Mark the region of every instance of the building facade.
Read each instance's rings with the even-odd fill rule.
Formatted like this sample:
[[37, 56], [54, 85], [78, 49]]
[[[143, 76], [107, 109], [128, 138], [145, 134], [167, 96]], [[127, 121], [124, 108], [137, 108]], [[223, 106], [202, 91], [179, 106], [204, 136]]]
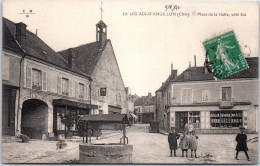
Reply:
[[[253, 57], [251, 58], [246, 58], [249, 68], [234, 74], [224, 79], [215, 81], [212, 73], [210, 73], [203, 67], [190, 67], [183, 72], [183, 73], [169, 81], [166, 87], [161, 87], [157, 92], [158, 105], [157, 106], [159, 113], [160, 111], [158, 118], [162, 120], [162, 125], [165, 130], [169, 130], [170, 127], [174, 127], [181, 133], [186, 123], [192, 123], [195, 129], [196, 130], [201, 133], [237, 133], [239, 126], [244, 126], [249, 133], [254, 133], [258, 132], [258, 83], [259, 85], [258, 76], [258, 57]], [[164, 96], [166, 91], [168, 91], [168, 103], [159, 98]]]
[[[90, 97], [90, 88], [91, 78], [76, 68], [72, 60], [73, 56], [65, 59], [58, 54], [45, 43], [36, 35], [27, 30], [25, 23], [14, 23], [7, 19], [3, 18], [3, 49], [2, 58], [3, 102], [3, 129], [3, 135], [18, 135], [22, 133], [27, 135], [31, 138], [41, 138], [43, 134], [52, 137], [59, 134], [63, 134], [66, 130], [65, 125], [61, 121], [65, 114], [70, 113], [76, 115], [82, 115], [89, 114], [92, 110], [97, 109], [97, 105], [92, 105]], [[72, 125], [71, 130], [76, 130], [76, 125]]]
[[65, 59], [72, 54], [77, 68], [87, 75], [91, 76], [92, 80], [91, 87], [91, 99], [93, 104], [98, 105], [98, 108], [92, 111], [95, 114], [128, 114], [127, 103], [127, 96], [124, 84], [119, 68], [113, 48], [111, 40], [107, 39], [107, 26], [102, 20], [96, 24], [96, 42], [91, 43], [68, 49], [58, 52], [61, 56], [62, 55]]
[[143, 96], [137, 99], [134, 104], [134, 111], [137, 116], [137, 122], [140, 123], [150, 123], [150, 122], [155, 120], [156, 116], [156, 98], [150, 93], [148, 93], [148, 96]]

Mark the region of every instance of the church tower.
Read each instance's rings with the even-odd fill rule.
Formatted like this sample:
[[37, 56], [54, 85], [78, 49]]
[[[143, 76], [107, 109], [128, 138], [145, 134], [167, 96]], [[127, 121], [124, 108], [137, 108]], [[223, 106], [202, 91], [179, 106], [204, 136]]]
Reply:
[[107, 26], [101, 19], [96, 25], [96, 41], [98, 42], [99, 48], [99, 49], [103, 49], [105, 43], [107, 39]]

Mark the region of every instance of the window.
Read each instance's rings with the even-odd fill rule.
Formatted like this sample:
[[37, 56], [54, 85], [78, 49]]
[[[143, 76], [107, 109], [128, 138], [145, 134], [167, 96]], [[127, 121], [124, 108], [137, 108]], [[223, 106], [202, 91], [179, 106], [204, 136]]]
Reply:
[[200, 122], [201, 124], [200, 119], [200, 111], [191, 111], [193, 112], [189, 112], [189, 122], [191, 122], [193, 124], [194, 128], [200, 128]]
[[32, 69], [32, 88], [35, 89], [41, 89], [42, 78], [41, 77], [41, 71], [36, 69]]
[[84, 84], [80, 83], [79, 84], [79, 98], [83, 98], [84, 92]]
[[192, 89], [182, 89], [182, 103], [185, 104], [191, 104], [192, 102]]
[[99, 110], [99, 114], [103, 114], [103, 110]]
[[231, 87], [222, 87], [222, 101], [231, 101]]
[[243, 123], [242, 118], [242, 111], [212, 111], [210, 112], [211, 122], [211, 127], [214, 128], [230, 128], [242, 126]]
[[63, 95], [67, 95], [68, 97], [69, 91], [69, 80], [65, 78], [62, 78], [62, 93]]

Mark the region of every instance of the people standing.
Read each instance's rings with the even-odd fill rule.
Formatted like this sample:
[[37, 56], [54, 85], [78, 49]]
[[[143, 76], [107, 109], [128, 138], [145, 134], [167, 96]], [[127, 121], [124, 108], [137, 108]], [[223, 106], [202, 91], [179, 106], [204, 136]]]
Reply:
[[194, 127], [191, 121], [189, 121], [188, 128], [189, 133], [191, 136], [191, 134], [194, 129]]
[[177, 133], [176, 132], [174, 127], [171, 127], [171, 130], [168, 136], [168, 140], [170, 151], [170, 157], [172, 157], [172, 150], [174, 150], [174, 157], [178, 157], [176, 155], [176, 151], [178, 147], [177, 146], [177, 139], [179, 139], [180, 135]]
[[188, 151], [189, 143], [189, 135], [188, 137], [187, 132], [183, 132], [183, 136], [181, 136], [179, 145], [182, 150], [182, 157], [184, 157], [184, 152], [186, 152], [186, 157], [188, 157], [188, 153], [187, 155]]
[[198, 140], [197, 142], [198, 137], [195, 133], [195, 130], [193, 130], [191, 135], [190, 138], [190, 145], [191, 153], [191, 157], [193, 157], [193, 150], [194, 152], [195, 158], [197, 158], [196, 151], [198, 147]]
[[250, 161], [247, 151], [248, 151], [247, 142], [247, 135], [245, 133], [245, 128], [243, 127], [241, 127], [239, 128], [240, 132], [241, 133], [237, 134], [236, 139], [237, 144], [236, 149], [236, 160], [240, 160], [238, 158], [238, 154], [240, 151], [244, 151], [244, 152], [246, 156], [248, 161]]

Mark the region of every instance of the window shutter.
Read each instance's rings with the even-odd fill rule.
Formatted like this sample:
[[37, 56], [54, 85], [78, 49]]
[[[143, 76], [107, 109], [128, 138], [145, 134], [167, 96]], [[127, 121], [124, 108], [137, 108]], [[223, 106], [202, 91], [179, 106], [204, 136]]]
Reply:
[[72, 98], [73, 94], [73, 81], [71, 80], [69, 80], [69, 96], [71, 96]]
[[78, 98], [79, 94], [79, 83], [77, 82], [75, 82], [75, 97]]
[[192, 103], [192, 90], [191, 89], [187, 89], [187, 94], [188, 92], [187, 97], [187, 101], [188, 103]]
[[46, 72], [43, 71], [42, 74], [42, 89], [43, 91], [47, 91], [47, 77]]
[[26, 87], [28, 88], [32, 88], [32, 68], [28, 66], [27, 66], [26, 70], [27, 68], [26, 74], [27, 72], [26, 79]]
[[87, 83], [86, 85], [85, 83], [84, 89], [85, 93], [84, 91], [84, 99], [87, 100], [89, 99], [88, 88], [89, 88]]
[[58, 94], [62, 94], [62, 79], [59, 75], [58, 77], [57, 84], [57, 90]]

